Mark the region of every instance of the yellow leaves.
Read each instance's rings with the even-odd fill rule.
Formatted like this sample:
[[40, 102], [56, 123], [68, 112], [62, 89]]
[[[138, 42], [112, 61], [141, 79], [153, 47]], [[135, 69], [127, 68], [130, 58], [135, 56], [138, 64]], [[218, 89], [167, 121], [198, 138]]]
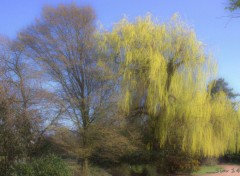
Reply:
[[128, 113], [130, 110], [130, 104], [131, 98], [130, 100], [131, 96], [130, 98], [130, 92], [128, 91], [127, 90], [123, 98], [123, 103], [122, 101], [120, 105], [122, 106], [122, 110], [123, 109]]
[[149, 80], [148, 91], [149, 93], [147, 99], [149, 110], [151, 113], [156, 114], [157, 108], [156, 110], [157, 107], [160, 103], [165, 104], [165, 98], [166, 94], [165, 87], [165, 83], [167, 78], [166, 71], [166, 62], [164, 58], [161, 54], [162, 53], [159, 53], [155, 55], [151, 54], [152, 58], [149, 62], [150, 62], [148, 77], [147, 79]]
[[121, 89], [123, 96], [121, 103], [121, 108], [127, 112], [130, 112], [131, 108], [135, 108], [140, 106], [146, 108], [150, 119], [149, 123], [155, 124], [155, 128], [154, 132], [159, 141], [160, 146], [164, 146], [168, 140], [170, 143], [177, 138], [183, 150], [195, 154], [202, 154], [205, 156], [216, 156], [225, 152], [228, 147], [226, 143], [230, 136], [233, 124], [231, 120], [226, 119], [232, 115], [234, 111], [229, 100], [226, 97], [224, 93], [220, 93], [213, 98], [207, 90], [207, 84], [215, 75], [216, 65], [212, 57], [209, 57], [204, 50], [203, 45], [197, 38], [195, 32], [184, 23], [183, 23], [176, 14], [170, 22], [163, 24], [156, 23], [152, 20], [150, 14], [144, 18], [139, 18], [134, 22], [130, 22], [125, 18], [116, 25], [111, 32], [106, 35], [106, 44], [111, 47], [111, 52], [116, 53], [121, 59], [119, 73], [123, 73], [121, 79]]

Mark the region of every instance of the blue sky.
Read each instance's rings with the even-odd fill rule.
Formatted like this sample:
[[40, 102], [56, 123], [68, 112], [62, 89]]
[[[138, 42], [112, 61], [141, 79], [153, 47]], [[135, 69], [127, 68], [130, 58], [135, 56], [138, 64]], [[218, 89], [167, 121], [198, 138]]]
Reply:
[[137, 16], [143, 16], [148, 12], [152, 13], [153, 16], [163, 21], [169, 19], [176, 11], [182, 18], [186, 22], [195, 29], [198, 37], [206, 46], [208, 51], [212, 53], [217, 61], [219, 66], [219, 77], [223, 77], [236, 92], [240, 92], [240, 18], [233, 19], [227, 18], [231, 13], [224, 9], [227, 4], [227, 0], [156, 0], [73, 0], [1, 0], [0, 9], [0, 34], [5, 35], [13, 39], [19, 31], [34, 21], [34, 19], [40, 16], [43, 5], [56, 5], [60, 3], [65, 4], [74, 2], [80, 5], [90, 5], [95, 9], [98, 19], [106, 28], [110, 29], [114, 23], [119, 21], [126, 14], [130, 20]]

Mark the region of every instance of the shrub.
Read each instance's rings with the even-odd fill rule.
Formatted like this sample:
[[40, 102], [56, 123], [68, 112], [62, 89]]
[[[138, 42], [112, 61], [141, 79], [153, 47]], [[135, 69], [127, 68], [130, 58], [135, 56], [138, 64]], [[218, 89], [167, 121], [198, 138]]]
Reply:
[[70, 171], [64, 161], [60, 158], [53, 155], [51, 155], [44, 157], [36, 159], [35, 159], [30, 163], [20, 163], [15, 165], [14, 170], [14, 174], [12, 175], [19, 176], [70, 176]]
[[199, 165], [200, 163], [197, 159], [190, 157], [182, 155], [183, 156], [177, 156], [170, 155], [165, 158], [165, 171], [168, 173], [189, 173], [193, 171], [197, 171], [199, 169]]
[[112, 176], [103, 169], [95, 166], [94, 166], [95, 167], [90, 167], [90, 176]]
[[152, 165], [146, 165], [145, 169], [148, 175], [149, 176], [155, 176], [160, 175], [157, 173], [157, 169], [156, 166]]
[[19, 163], [15, 165], [13, 171], [13, 175], [20, 176], [35, 176], [34, 173], [34, 171], [32, 165], [27, 163]]
[[124, 176], [122, 175], [126, 176], [130, 176], [131, 172], [131, 168], [130, 165], [124, 164], [123, 165], [111, 168], [109, 172], [112, 176]]
[[225, 155], [219, 158], [220, 162], [229, 163], [234, 163], [239, 164], [240, 162], [240, 154], [225, 154]]
[[153, 165], [135, 165], [137, 166], [133, 166], [131, 172], [131, 176], [155, 176], [159, 175], [157, 173], [156, 167]]
[[200, 161], [201, 165], [210, 166], [214, 166], [218, 164], [218, 158], [205, 158], [201, 159], [201, 163]]
[[67, 166], [64, 161], [60, 158], [53, 155], [49, 155], [49, 156], [35, 160], [32, 164], [35, 174], [35, 176], [69, 176], [70, 174], [70, 172]]

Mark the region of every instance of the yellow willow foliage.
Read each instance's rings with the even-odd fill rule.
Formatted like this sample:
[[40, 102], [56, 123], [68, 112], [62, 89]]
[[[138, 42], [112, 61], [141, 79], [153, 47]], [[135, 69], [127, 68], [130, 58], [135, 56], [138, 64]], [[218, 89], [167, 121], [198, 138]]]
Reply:
[[[178, 108], [183, 108], [178, 110], [177, 109], [178, 114], [173, 114], [174, 118], [175, 117], [171, 123], [173, 123], [177, 120], [183, 122], [178, 130], [181, 135], [179, 135], [180, 141], [181, 139], [182, 149], [185, 151], [191, 152], [199, 154], [206, 156], [217, 156], [224, 153], [228, 148], [228, 143], [233, 131], [234, 124], [233, 117], [233, 111], [231, 102], [227, 98], [225, 94], [221, 92], [216, 97], [212, 99], [208, 94], [203, 94], [197, 93], [192, 99], [188, 101], [183, 105], [181, 101], [178, 103], [182, 105], [174, 105]], [[173, 126], [176, 127], [177, 125]], [[168, 137], [171, 138], [171, 136]]]
[[207, 90], [207, 84], [212, 78], [216, 70], [216, 66], [211, 57], [206, 55], [202, 43], [198, 40], [194, 31], [185, 24], [175, 15], [169, 22], [161, 24], [153, 21], [149, 14], [144, 18], [138, 18], [135, 22], [130, 22], [125, 18], [115, 25], [111, 32], [104, 33], [99, 44], [109, 58], [109, 62], [116, 60], [119, 64], [118, 74], [121, 75], [121, 83], [122, 99], [120, 103], [122, 109], [128, 112], [134, 111], [138, 108], [145, 108], [150, 119], [150, 123], [154, 124], [155, 128], [155, 135], [158, 139], [161, 147], [169, 144], [178, 146], [182, 150], [190, 153], [208, 156], [217, 156], [224, 153], [229, 148], [228, 143], [231, 137], [233, 130], [234, 123], [231, 119], [234, 113], [231, 103], [227, 98], [223, 92], [212, 97]]
[[237, 111], [235, 111], [235, 113], [233, 115], [232, 119], [229, 118], [227, 119], [233, 121], [234, 125], [233, 124], [232, 129], [233, 127], [231, 137], [228, 142], [228, 152], [233, 152], [231, 153], [238, 152], [240, 151], [240, 129], [239, 131], [240, 123], [240, 110], [239, 103], [237, 107], [236, 106]]

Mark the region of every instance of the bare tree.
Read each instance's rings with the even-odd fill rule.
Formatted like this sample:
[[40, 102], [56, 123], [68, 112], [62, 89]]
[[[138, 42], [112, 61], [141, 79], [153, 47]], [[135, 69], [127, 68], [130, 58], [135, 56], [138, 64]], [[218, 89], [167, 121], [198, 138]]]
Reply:
[[[21, 55], [22, 49], [15, 43], [5, 38], [1, 40], [1, 49], [0, 58], [2, 63], [4, 63], [1, 68], [2, 72], [1, 79], [1, 85], [2, 93], [8, 100], [10, 96], [15, 98], [11, 101], [11, 105], [14, 110], [18, 110], [18, 113], [14, 115], [15, 123], [12, 123], [20, 130], [17, 132], [21, 133], [21, 142], [24, 146], [23, 152], [27, 155], [29, 154], [31, 145], [31, 141], [33, 138], [33, 131], [38, 129], [36, 121], [38, 117], [37, 114], [34, 118], [32, 114], [36, 111], [29, 109], [31, 103], [30, 100], [32, 100], [30, 93], [32, 93], [30, 86], [27, 85], [27, 81], [28, 79], [26, 75], [25, 66]], [[33, 126], [34, 123], [37, 126]]]
[[78, 157], [83, 160], [83, 171], [85, 175], [87, 175], [88, 161], [91, 151], [91, 147], [87, 135], [89, 128], [94, 121], [110, 104], [105, 102], [108, 100], [111, 93], [111, 84], [106, 84], [104, 74], [98, 66], [98, 57], [96, 51], [97, 42], [94, 36], [95, 28], [95, 15], [93, 11], [90, 7], [78, 7], [72, 4], [67, 6], [61, 5], [56, 8], [48, 7], [44, 8], [41, 18], [37, 20], [32, 26], [30, 26], [19, 35], [21, 40], [27, 48], [29, 56], [37, 60], [42, 67], [51, 77], [51, 81], [52, 85], [55, 85], [55, 91], [67, 111], [66, 117], [69, 117], [76, 127], [78, 132], [80, 135], [82, 155]]
[[13, 127], [16, 123], [16, 118], [14, 117], [14, 113], [12, 108], [11, 107], [13, 104], [13, 100], [12, 98], [8, 98], [4, 95], [5, 93], [1, 87], [0, 94], [1, 95], [0, 102], [0, 157], [0, 169], [1, 171], [0, 175], [2, 176], [9, 175], [9, 169], [10, 167], [13, 163], [16, 158], [22, 156], [22, 151], [25, 149], [18, 144], [20, 144], [19, 142], [20, 138], [18, 135], [18, 129]]
[[47, 91], [43, 89], [42, 84], [43, 82], [41, 70], [37, 67], [33, 60], [26, 56], [25, 52], [25, 48], [23, 44], [16, 40], [10, 40], [6, 38], [2, 37], [0, 41], [0, 59], [2, 64], [0, 70], [0, 83], [2, 92], [5, 92], [5, 97], [15, 97], [13, 101], [14, 107], [18, 111], [16, 115], [16, 126], [20, 129], [21, 137], [21, 142], [25, 147], [24, 151], [25, 153], [25, 157], [31, 157], [35, 153], [35, 149], [40, 141], [39, 141], [51, 126], [58, 120], [60, 116], [63, 112], [63, 108], [56, 105], [56, 99], [54, 95]]

